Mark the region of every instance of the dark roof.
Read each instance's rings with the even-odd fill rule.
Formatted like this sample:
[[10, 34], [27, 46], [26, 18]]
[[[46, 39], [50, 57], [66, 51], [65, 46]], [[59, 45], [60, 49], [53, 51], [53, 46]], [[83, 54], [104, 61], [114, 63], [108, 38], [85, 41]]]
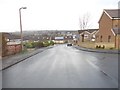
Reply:
[[79, 35], [80, 34], [86, 30], [78, 30]]
[[98, 31], [98, 29], [87, 29], [85, 30], [78, 30], [78, 33], [81, 34], [81, 33], [86, 31], [90, 33], [95, 32], [93, 31]]
[[11, 40], [18, 39], [20, 39], [20, 36], [12, 34], [13, 33], [3, 33], [5, 37]]
[[30, 35], [26, 36], [25, 37], [24, 35], [23, 40], [31, 40], [35, 41], [42, 40], [42, 37], [38, 36]]
[[98, 29], [90, 29], [86, 30], [90, 33], [93, 33], [94, 31], [98, 31]]
[[112, 18], [120, 18], [120, 9], [104, 9], [105, 12]]
[[118, 34], [120, 34], [120, 28], [113, 28], [113, 32], [117, 35]]

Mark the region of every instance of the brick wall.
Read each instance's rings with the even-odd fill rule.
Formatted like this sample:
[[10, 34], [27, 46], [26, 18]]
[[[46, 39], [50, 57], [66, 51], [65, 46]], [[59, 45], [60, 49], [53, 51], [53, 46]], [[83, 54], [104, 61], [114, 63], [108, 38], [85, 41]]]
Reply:
[[7, 55], [12, 55], [20, 52], [21, 50], [21, 44], [17, 44], [15, 45], [7, 45]]
[[115, 47], [118, 49], [120, 49], [120, 35], [118, 35], [116, 36], [116, 40]]

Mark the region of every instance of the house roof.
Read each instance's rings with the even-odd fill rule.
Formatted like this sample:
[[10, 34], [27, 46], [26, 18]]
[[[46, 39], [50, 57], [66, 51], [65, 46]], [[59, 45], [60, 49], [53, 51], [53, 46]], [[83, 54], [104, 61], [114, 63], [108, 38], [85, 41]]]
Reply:
[[94, 31], [98, 31], [98, 29], [90, 29], [86, 30], [90, 33], [93, 33]]
[[120, 9], [104, 9], [102, 14], [98, 22], [99, 23], [104, 13], [111, 19], [120, 19]]
[[106, 9], [104, 10], [111, 18], [115, 19], [113, 18], [120, 18], [120, 12], [119, 14], [120, 10], [120, 9]]
[[31, 40], [35, 41], [42, 40], [43, 37], [39, 36], [29, 35], [26, 36], [25, 37], [24, 35], [23, 40]]
[[78, 30], [79, 35], [80, 34], [86, 30]]
[[20, 36], [12, 34], [13, 33], [3, 33], [5, 37], [11, 40], [18, 39], [20, 39]]
[[78, 30], [79, 35], [80, 34], [86, 31], [90, 33], [93, 33], [94, 31], [98, 31], [98, 29], [88, 29], [84, 30]]
[[104, 11], [109, 17], [113, 19], [116, 18], [120, 18], [120, 9], [104, 9]]
[[120, 28], [114, 28], [112, 29], [115, 34], [115, 35], [120, 34]]

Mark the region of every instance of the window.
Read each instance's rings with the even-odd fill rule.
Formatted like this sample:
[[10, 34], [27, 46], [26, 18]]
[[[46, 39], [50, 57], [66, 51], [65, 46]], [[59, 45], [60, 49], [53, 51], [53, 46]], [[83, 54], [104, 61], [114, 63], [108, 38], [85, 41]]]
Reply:
[[82, 42], [84, 42], [84, 34], [82, 34]]
[[115, 25], [115, 27], [118, 27], [118, 25]]
[[102, 42], [102, 37], [103, 39], [102, 35], [100, 38], [100, 42]]
[[108, 38], [108, 42], [112, 41], [111, 40], [111, 36], [109, 34]]

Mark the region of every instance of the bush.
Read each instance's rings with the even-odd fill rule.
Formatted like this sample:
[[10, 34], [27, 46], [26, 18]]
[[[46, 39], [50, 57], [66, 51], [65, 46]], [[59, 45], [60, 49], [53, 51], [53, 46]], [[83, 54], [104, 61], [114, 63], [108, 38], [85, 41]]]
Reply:
[[28, 42], [23, 45], [27, 48], [33, 48], [33, 44], [30, 42]]
[[106, 47], [103, 45], [104, 46], [98, 45], [95, 47], [98, 49], [104, 49]]
[[54, 42], [52, 41], [47, 41], [43, 42], [44, 46], [45, 47], [52, 45], [54, 45]]
[[48, 41], [44, 41], [46, 42], [43, 42], [44, 47], [46, 47], [50, 45]]
[[104, 44], [103, 47], [100, 48], [104, 49], [105, 48]]
[[52, 41], [50, 41], [50, 45], [54, 45], [54, 42]]
[[98, 45], [95, 47], [98, 48]]
[[28, 42], [24, 43], [24, 46], [27, 48], [37, 48], [46, 47], [52, 45], [54, 45], [54, 43], [55, 42], [51, 41], [39, 42], [41, 41], [37, 42]]
[[36, 47], [37, 48], [44, 47], [44, 46], [43, 42], [37, 42]]

